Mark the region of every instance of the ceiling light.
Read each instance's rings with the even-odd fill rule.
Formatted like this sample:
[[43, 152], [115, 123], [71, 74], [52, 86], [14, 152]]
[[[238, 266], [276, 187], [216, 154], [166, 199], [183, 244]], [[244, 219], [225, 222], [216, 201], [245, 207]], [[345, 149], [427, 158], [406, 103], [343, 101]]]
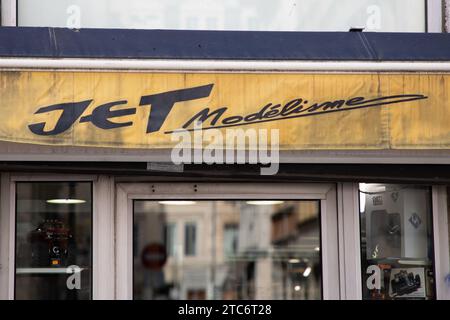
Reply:
[[50, 199], [46, 201], [47, 203], [56, 204], [79, 204], [84, 203], [87, 201], [80, 199], [76, 199], [67, 198], [63, 199]]
[[386, 191], [386, 186], [382, 184], [372, 183], [360, 183], [359, 186], [359, 190], [364, 193], [381, 193]]
[[397, 261], [399, 264], [412, 265], [426, 265], [426, 262], [417, 260], [399, 260]]
[[303, 273], [303, 277], [308, 277], [310, 274], [312, 270], [311, 267], [307, 267]]
[[166, 201], [161, 201], [157, 202], [160, 204], [167, 205], [180, 205], [178, 206], [187, 205], [192, 205], [197, 203], [195, 201], [179, 200], [164, 200]]
[[366, 204], [366, 194], [362, 192], [359, 193], [360, 203], [359, 201], [360, 207], [360, 213], [364, 213], [365, 212]]
[[275, 205], [284, 203], [284, 201], [276, 200], [254, 200], [250, 201], [245, 202], [250, 205]]
[[297, 286], [294, 286], [294, 290], [296, 291], [300, 291], [301, 287], [299, 285], [295, 285]]
[[293, 258], [291, 259], [289, 259], [288, 262], [292, 264], [298, 263], [301, 261], [299, 259]]
[[316, 247], [315, 246], [314, 251], [318, 251], [316, 252], [320, 251], [320, 247]]

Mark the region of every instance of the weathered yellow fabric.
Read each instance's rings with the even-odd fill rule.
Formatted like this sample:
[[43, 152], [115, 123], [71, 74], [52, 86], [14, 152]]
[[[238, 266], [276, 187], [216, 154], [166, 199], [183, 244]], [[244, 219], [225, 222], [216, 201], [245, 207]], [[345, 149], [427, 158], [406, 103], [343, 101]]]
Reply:
[[[280, 129], [280, 148], [286, 150], [341, 149], [448, 149], [450, 145], [450, 74], [409, 73], [401, 74], [371, 73], [355, 74], [340, 74], [270, 73], [266, 74], [220, 73], [160, 73], [126, 72], [0, 71], [0, 139], [7, 141], [55, 145], [131, 148], [169, 148], [175, 145], [169, 132], [179, 129], [195, 115], [206, 107], [211, 111], [224, 107], [228, 108], [221, 119], [238, 115], [245, 116], [257, 112], [268, 103], [284, 105], [295, 99], [307, 100], [305, 107], [330, 101], [347, 100], [360, 96], [366, 100], [403, 95], [417, 95], [420, 99], [353, 109], [349, 107], [319, 109], [299, 112], [300, 117], [291, 118], [275, 117], [268, 121], [244, 124], [231, 128], [250, 129]], [[140, 97], [164, 92], [202, 86], [213, 85], [208, 97], [175, 103], [159, 131], [147, 132], [150, 111], [154, 106], [140, 105]], [[35, 114], [40, 108], [57, 104], [85, 101], [93, 100], [69, 129], [56, 135], [41, 135], [33, 133], [28, 126], [45, 121], [45, 131], [54, 128], [62, 111], [52, 111]], [[100, 105], [119, 100], [127, 100], [124, 104], [114, 106], [111, 110], [134, 108], [136, 113], [108, 119], [116, 123], [132, 122], [132, 125], [110, 129], [99, 128], [89, 121], [80, 122], [81, 118], [90, 115], [94, 109]], [[210, 118], [202, 126], [209, 127]], [[229, 127], [222, 127], [223, 132]]]

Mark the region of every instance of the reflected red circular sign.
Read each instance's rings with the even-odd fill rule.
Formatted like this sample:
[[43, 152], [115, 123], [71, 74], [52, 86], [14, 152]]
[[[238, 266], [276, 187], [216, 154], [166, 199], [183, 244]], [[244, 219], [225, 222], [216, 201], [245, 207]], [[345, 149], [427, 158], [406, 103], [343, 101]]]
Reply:
[[165, 246], [157, 243], [153, 243], [144, 247], [141, 256], [141, 260], [144, 267], [151, 270], [158, 270], [162, 268], [166, 262], [167, 258], [166, 249], [165, 251]]

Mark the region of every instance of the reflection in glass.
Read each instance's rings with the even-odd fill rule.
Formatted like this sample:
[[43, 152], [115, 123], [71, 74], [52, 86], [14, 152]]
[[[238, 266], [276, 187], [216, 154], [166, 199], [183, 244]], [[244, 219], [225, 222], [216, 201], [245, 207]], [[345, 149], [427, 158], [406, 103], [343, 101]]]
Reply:
[[385, 184], [362, 184], [360, 186], [360, 208], [362, 271], [363, 299], [431, 299], [435, 298], [434, 277], [431, 197], [430, 188], [420, 186]]
[[235, 30], [258, 31], [342, 31], [346, 32], [352, 27], [364, 27], [366, 31], [389, 32], [425, 32], [425, 0], [307, 0], [247, 0], [243, 1], [229, 0], [130, 0], [126, 1], [118, 0], [18, 0], [18, 26], [26, 26], [80, 28], [116, 28], [149, 29], [200, 30]]
[[196, 243], [197, 245], [196, 238], [196, 223], [194, 222], [190, 222], [185, 224], [185, 229], [184, 233], [185, 237], [185, 255], [188, 256], [195, 256], [196, 254]]
[[224, 250], [224, 254], [226, 257], [237, 254], [238, 246], [239, 224], [226, 224], [224, 227], [224, 244], [223, 242]]
[[[134, 237], [134, 299], [321, 299], [321, 271], [319, 201], [288, 201], [266, 202], [228, 201], [196, 201], [182, 206], [165, 202], [136, 200], [134, 204], [134, 228], [136, 237]], [[168, 225], [174, 234], [168, 242]], [[172, 240], [174, 245], [166, 245]]]
[[16, 264], [15, 295], [16, 299], [91, 299], [91, 239], [92, 215], [91, 182], [18, 182], [16, 189]]
[[175, 249], [176, 241], [176, 226], [174, 223], [170, 223], [165, 225], [165, 245], [166, 251], [168, 256], [174, 256], [176, 248]]

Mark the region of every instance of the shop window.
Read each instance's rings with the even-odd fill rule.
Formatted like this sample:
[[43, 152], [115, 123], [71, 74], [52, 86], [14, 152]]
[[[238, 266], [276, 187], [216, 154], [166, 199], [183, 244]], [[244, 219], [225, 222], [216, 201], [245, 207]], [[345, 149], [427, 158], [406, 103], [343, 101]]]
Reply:
[[363, 299], [381, 299], [385, 300], [402, 299], [435, 299], [434, 255], [433, 242], [431, 196], [431, 188], [424, 186], [384, 184], [364, 184], [360, 185], [360, 215]]
[[[319, 201], [283, 201], [279, 200], [231, 201], [208, 201], [204, 200], [172, 201], [135, 200], [134, 205], [134, 230], [140, 236], [134, 238], [135, 255], [133, 261], [133, 290], [135, 299], [190, 299], [194, 300], [211, 299], [282, 299], [287, 300], [322, 299], [322, 272], [320, 242], [320, 208]], [[180, 247], [184, 253], [170, 256], [166, 243], [168, 225], [182, 226], [174, 234], [180, 233], [180, 242], [174, 247]]]
[[92, 295], [92, 184], [88, 182], [16, 182], [16, 242], [15, 299], [49, 299], [53, 300], [68, 299], [91, 299]]
[[25, 26], [84, 28], [119, 28], [142, 29], [205, 30], [281, 31], [347, 31], [352, 27], [364, 27], [366, 31], [389, 32], [425, 32], [426, 1], [422, 0], [304, 0], [281, 1], [277, 0], [250, 0], [246, 1], [224, 0], [209, 0], [207, 6], [203, 0], [173, 0], [169, 1], [149, 0], [57, 0], [18, 0], [18, 26]]

